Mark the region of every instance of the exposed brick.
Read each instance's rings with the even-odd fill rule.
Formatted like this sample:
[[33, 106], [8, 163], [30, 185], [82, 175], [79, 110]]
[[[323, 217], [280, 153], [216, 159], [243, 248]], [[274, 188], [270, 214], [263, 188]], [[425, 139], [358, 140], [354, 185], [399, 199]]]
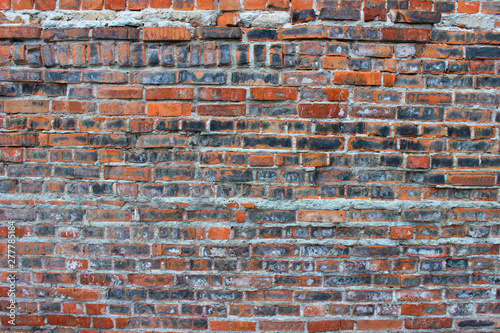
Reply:
[[190, 32], [187, 28], [183, 27], [160, 27], [156, 28], [152, 27], [144, 27], [143, 30], [143, 39], [146, 41], [181, 41], [190, 40], [191, 36]]
[[[406, 0], [219, 0], [0, 0], [0, 24], [0, 166], [0, 251], [9, 252], [10, 239], [15, 236], [17, 296], [25, 299], [17, 305], [17, 331], [96, 332], [208, 331], [317, 332], [344, 331], [497, 331], [500, 275], [495, 271], [500, 247], [495, 240], [500, 236], [498, 200], [500, 156], [498, 142], [500, 70], [500, 22], [493, 22], [500, 11], [498, 1]], [[8, 277], [5, 271], [1, 294], [8, 297]], [[10, 325], [6, 314], [0, 318], [2, 327]], [[133, 20], [124, 25], [120, 23], [125, 16]]]

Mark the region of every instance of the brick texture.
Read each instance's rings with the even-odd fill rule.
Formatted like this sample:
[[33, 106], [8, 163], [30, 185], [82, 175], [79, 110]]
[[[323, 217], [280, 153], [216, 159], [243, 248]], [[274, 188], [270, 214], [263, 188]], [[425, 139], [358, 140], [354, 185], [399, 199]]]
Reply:
[[[500, 7], [497, 1], [447, 1], [205, 0], [0, 0], [0, 41], [0, 320], [9, 332], [111, 333], [395, 331], [492, 332], [500, 331], [500, 209], [498, 196], [500, 160], [498, 125], [500, 121]], [[16, 326], [9, 323], [9, 274], [16, 275]], [[15, 224], [15, 265], [10, 268], [7, 259], [10, 224]], [[51, 22], [53, 16], [72, 19]], [[134, 24], [120, 24], [128, 16]]]

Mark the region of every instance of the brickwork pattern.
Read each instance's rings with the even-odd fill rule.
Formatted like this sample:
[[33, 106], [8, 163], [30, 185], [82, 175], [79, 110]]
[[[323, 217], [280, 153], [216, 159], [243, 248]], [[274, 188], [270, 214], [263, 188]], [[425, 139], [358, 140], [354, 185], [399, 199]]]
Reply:
[[[10, 332], [121, 333], [246, 331], [275, 332], [386, 331], [494, 332], [500, 330], [500, 207], [498, 203], [500, 157], [498, 125], [500, 121], [500, 1], [367, 1], [201, 0], [0, 0], [0, 103], [0, 321]], [[172, 22], [163, 26], [110, 26], [76, 20], [73, 27], [48, 26], [37, 16], [52, 12], [67, 16], [71, 11], [106, 13], [113, 11], [148, 13], [217, 11], [214, 25]], [[9, 220], [16, 224], [18, 314], [15, 328], [8, 325], [7, 241]], [[242, 20], [251, 13], [287, 14], [290, 20], [276, 28]], [[493, 24], [489, 29], [453, 26], [452, 18], [465, 14]]]

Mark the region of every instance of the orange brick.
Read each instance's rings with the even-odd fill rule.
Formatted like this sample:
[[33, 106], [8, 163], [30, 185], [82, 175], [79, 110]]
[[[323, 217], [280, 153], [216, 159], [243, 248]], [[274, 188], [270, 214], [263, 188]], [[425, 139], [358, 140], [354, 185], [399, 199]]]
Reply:
[[7, 10], [11, 8], [11, 0], [0, 0], [0, 10]]
[[459, 13], [466, 13], [471, 14], [478, 13], [479, 11], [480, 3], [476, 1], [458, 1], [458, 7], [457, 9]]
[[396, 75], [394, 74], [384, 73], [383, 80], [383, 85], [386, 87], [393, 87], [395, 84]]
[[193, 88], [146, 88], [146, 99], [149, 100], [189, 100], [193, 99]]
[[268, 0], [267, 9], [268, 10], [288, 10], [289, 8], [289, 0]]
[[210, 329], [214, 331], [255, 331], [256, 327], [256, 326], [255, 322], [247, 321], [218, 321], [212, 320], [210, 323]]
[[105, 0], [105, 9], [121, 11], [121, 10], [125, 10], [127, 6], [127, 0]]
[[149, 102], [148, 105], [148, 110], [147, 114], [150, 116], [170, 117], [179, 116], [189, 116], [191, 113], [191, 103], [160, 102]]
[[104, 179], [124, 180], [141, 181], [151, 181], [151, 169], [147, 167], [142, 168], [134, 167], [110, 167], [106, 166], [104, 169]]
[[250, 93], [251, 99], [258, 100], [296, 100], [298, 92], [296, 88], [275, 88], [267, 87], [263, 88], [257, 87], [250, 87]]
[[5, 112], [8, 113], [49, 113], [49, 101], [43, 100], [5, 100]]
[[244, 9], [247, 10], [265, 10], [266, 4], [266, 0], [244, 0]]
[[432, 0], [411, 0], [409, 9], [413, 10], [422, 11], [430, 11], [432, 10], [433, 2]]
[[293, 0], [291, 1], [292, 7], [292, 11], [306, 10], [313, 9], [313, 0]]
[[104, 0], [82, 0], [82, 10], [102, 10], [103, 8]]
[[355, 85], [381, 85], [381, 72], [347, 72], [337, 71], [334, 75], [334, 84]]
[[16, 162], [14, 163], [22, 162], [23, 160], [24, 153], [23, 149], [19, 148], [2, 148], [1, 151], [1, 158], [0, 160], [7, 162]]
[[323, 58], [323, 68], [328, 69], [346, 69], [347, 67], [347, 57], [346, 57], [327, 56]]
[[[161, 9], [165, 9], [170, 8], [172, 4], [172, 0], [150, 0], [150, 8]], [[203, 8], [198, 8], [201, 9]]]
[[324, 210], [298, 210], [298, 221], [311, 222], [327, 222], [332, 223], [345, 222], [346, 218], [346, 211]]
[[142, 86], [101, 86], [97, 87], [96, 96], [97, 98], [118, 99], [142, 99], [143, 95], [143, 90]]
[[185, 27], [143, 27], [143, 37], [144, 41], [186, 41], [191, 39], [191, 34], [189, 30]]
[[258, 154], [260, 153], [253, 153], [255, 154], [250, 154], [249, 163], [250, 161], [250, 166], [273, 166], [274, 164], [274, 154], [270, 153], [264, 153]]
[[427, 155], [423, 156], [419, 156], [409, 155], [407, 159], [407, 167], [413, 169], [428, 169], [430, 166], [430, 156]]
[[149, 4], [149, 0], [128, 0], [128, 9], [131, 10], [141, 10], [147, 8]]
[[495, 186], [495, 178], [496, 178], [494, 173], [480, 173], [474, 172], [476, 173], [456, 172], [448, 172], [447, 183], [451, 185], [476, 186]]
[[413, 228], [408, 226], [409, 227], [391, 227], [390, 232], [390, 238], [393, 239], [409, 239], [413, 238], [414, 233]]
[[220, 240], [226, 240], [230, 238], [230, 230], [229, 228], [219, 227], [213, 227], [208, 230], [208, 235], [209, 239]]
[[241, 16], [237, 13], [225, 13], [223, 14], [217, 18], [217, 26], [235, 26], [238, 24], [240, 17]]
[[12, 9], [15, 10], [33, 9], [34, 5], [34, 1], [32, 0], [12, 0]]
[[212, 10], [217, 8], [214, 5], [214, 0], [197, 0], [197, 9], [200, 10]]
[[219, 10], [224, 11], [236, 11], [240, 10], [240, 1], [238, 0], [219, 0]]
[[35, 0], [35, 9], [37, 10], [41, 10], [45, 11], [50, 10], [55, 10], [56, 6], [57, 0]]
[[402, 320], [391, 319], [393, 320], [387, 319], [389, 320], [358, 320], [357, 323], [357, 329], [360, 330], [381, 330], [385, 331], [394, 330], [398, 330], [402, 328]]

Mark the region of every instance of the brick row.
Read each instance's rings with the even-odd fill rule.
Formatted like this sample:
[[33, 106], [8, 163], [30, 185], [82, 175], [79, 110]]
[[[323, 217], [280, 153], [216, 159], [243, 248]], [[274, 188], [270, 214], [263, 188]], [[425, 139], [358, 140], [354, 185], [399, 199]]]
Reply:
[[[141, 40], [149, 42], [158, 41], [173, 41], [177, 42], [188, 41], [192, 39], [223, 39], [230, 40], [234, 39], [241, 40], [244, 33], [250, 41], [270, 41], [296, 39], [324, 39], [370, 41], [404, 42], [450, 44], [499, 44], [499, 32], [494, 30], [488, 31], [466, 32], [458, 30], [454, 31], [423, 28], [393, 27], [372, 28], [362, 27], [338, 26], [332, 27], [319, 25], [315, 26], [304, 25], [278, 29], [226, 27], [201, 27], [197, 28], [177, 27], [145, 27], [141, 29], [125, 27], [83, 28], [52, 28], [43, 30], [38, 27], [28, 27], [22, 26], [0, 27], [0, 39], [42, 39], [46, 42], [60, 42], [64, 41], [81, 42], [91, 40], [129, 41], [129, 44], [137, 42]], [[44, 45], [47, 50], [54, 46], [51, 44]], [[82, 43], [71, 43], [78, 48]], [[69, 43], [57, 43], [64, 45]]]

